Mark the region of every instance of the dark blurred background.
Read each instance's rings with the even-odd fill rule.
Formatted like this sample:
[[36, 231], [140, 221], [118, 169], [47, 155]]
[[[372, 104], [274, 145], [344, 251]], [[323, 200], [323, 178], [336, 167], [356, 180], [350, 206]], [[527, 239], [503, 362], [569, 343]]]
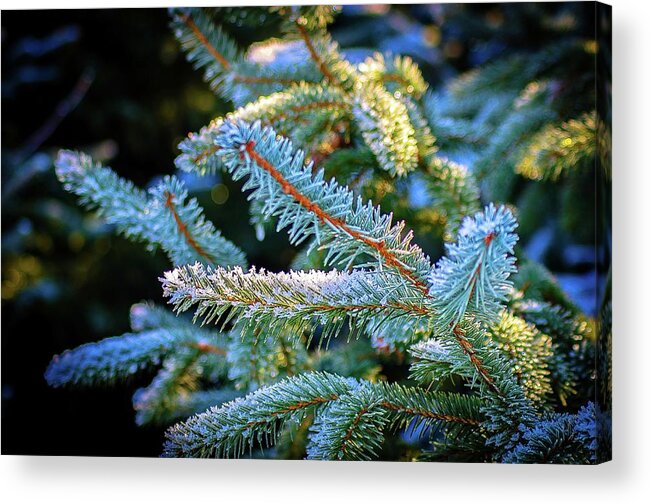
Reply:
[[[2, 454], [28, 454], [157, 456], [161, 449], [163, 429], [135, 427], [131, 398], [135, 387], [146, 385], [152, 376], [143, 376], [141, 381], [102, 390], [55, 390], [47, 387], [42, 374], [53, 355], [83, 343], [127, 332], [129, 307], [142, 299], [162, 301], [158, 276], [169, 266], [165, 257], [114, 235], [112, 228], [79, 207], [73, 197], [63, 191], [53, 174], [52, 161], [59, 147], [85, 150], [143, 188], [158, 177], [173, 172], [177, 145], [189, 131], [194, 131], [231, 108], [217, 98], [185, 59], [168, 26], [166, 9], [2, 11]], [[394, 6], [346, 6], [331, 31], [348, 53], [355, 62], [377, 50], [412, 55], [432, 86], [438, 87], [458, 73], [517, 50], [539, 48], [550, 40], [542, 18], [562, 19], [567, 5], [552, 4], [485, 4]], [[285, 268], [294, 255], [283, 234], [272, 235], [260, 244], [249, 224], [245, 200], [234, 183], [216, 178], [188, 181], [213, 222], [229, 238], [246, 250], [251, 263], [274, 270]], [[232, 32], [243, 46], [275, 33], [273, 23], [253, 30], [237, 29]], [[574, 5], [575, 22], [592, 8], [591, 4]], [[576, 28], [589, 32], [591, 25]]]

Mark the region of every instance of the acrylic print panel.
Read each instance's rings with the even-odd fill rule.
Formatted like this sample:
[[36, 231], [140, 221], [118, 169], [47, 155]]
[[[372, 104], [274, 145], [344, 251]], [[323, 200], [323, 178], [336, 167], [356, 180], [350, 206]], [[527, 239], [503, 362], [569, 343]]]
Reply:
[[189, 8], [122, 10], [3, 11], [3, 191], [2, 196], [3, 454], [89, 455], [590, 464], [610, 460], [611, 440], [610, 7], [589, 2]]

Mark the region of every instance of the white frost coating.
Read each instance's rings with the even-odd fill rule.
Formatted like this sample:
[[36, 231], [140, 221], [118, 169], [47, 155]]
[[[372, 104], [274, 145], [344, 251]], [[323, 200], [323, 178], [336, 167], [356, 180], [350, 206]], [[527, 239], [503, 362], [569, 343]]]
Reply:
[[313, 318], [325, 325], [328, 337], [335, 335], [348, 317], [354, 319], [354, 325], [351, 329], [379, 330], [388, 326], [408, 330], [430, 319], [433, 313], [422, 295], [416, 294], [402, 283], [396, 273], [363, 271], [341, 272], [334, 270], [327, 272], [318, 271], [279, 273], [273, 273], [253, 268], [246, 272], [239, 267], [210, 269], [198, 263], [166, 272], [162, 280], [164, 294], [179, 312], [195, 307], [195, 317], [202, 317], [205, 323], [218, 319], [230, 309], [228, 316], [237, 318], [273, 334], [289, 327], [299, 330], [313, 330], [311, 323]]
[[440, 259], [429, 278], [431, 284], [430, 293], [435, 299], [434, 303], [440, 314], [439, 322], [441, 326], [454, 325], [460, 322], [468, 310], [474, 315], [483, 319], [491, 320], [499, 313], [501, 306], [512, 286], [508, 279], [511, 273], [516, 272], [513, 250], [518, 238], [514, 232], [517, 224], [511, 212], [504, 206], [496, 207], [492, 203], [482, 212], [478, 213], [473, 217], [467, 217], [462, 223], [457, 244], [447, 244], [447, 255]]

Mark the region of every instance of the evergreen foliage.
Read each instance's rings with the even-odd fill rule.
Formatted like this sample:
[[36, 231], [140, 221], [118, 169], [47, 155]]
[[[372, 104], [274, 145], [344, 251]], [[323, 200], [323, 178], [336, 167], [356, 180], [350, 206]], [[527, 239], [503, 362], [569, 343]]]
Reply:
[[[281, 7], [268, 9], [223, 10], [223, 19], [253, 24], [268, 17], [278, 21], [285, 38], [242, 50], [207, 9], [171, 9], [172, 28], [194, 66], [202, 69], [211, 88], [238, 108], [181, 141], [176, 167], [196, 175], [229, 174], [249, 196], [253, 224], [275, 223], [300, 250], [290, 272], [274, 273], [248, 266], [244, 253], [218, 232], [178, 178], [168, 177], [145, 193], [83, 154], [61, 151], [56, 166], [61, 183], [126, 236], [167, 252], [173, 267], [160, 277], [164, 295], [179, 316], [148, 303], [133, 305], [131, 319], [134, 333], [85, 345], [54, 358], [45, 375], [51, 386], [108, 384], [154, 366], [161, 366], [151, 384], [133, 395], [137, 424], [178, 422], [166, 432], [165, 457], [233, 457], [282, 453], [286, 443], [309, 459], [368, 460], [383, 457], [387, 437], [411, 432], [422, 459], [492, 461], [511, 463], [593, 463], [601, 460], [600, 446], [608, 443], [607, 415], [589, 401], [595, 338], [587, 319], [545, 268], [519, 251], [515, 207], [481, 201], [510, 202], [519, 174], [535, 182], [571, 177], [597, 150], [595, 113], [590, 111], [566, 121], [560, 111], [547, 106], [554, 87], [545, 79], [559, 60], [582, 49], [575, 44], [559, 44], [531, 57], [505, 59], [456, 80], [445, 93], [429, 91], [417, 65], [408, 57], [377, 54], [356, 65], [347, 61], [326, 29], [336, 11], [329, 7]], [[447, 253], [433, 264], [404, 221], [380, 208], [433, 223]], [[427, 188], [428, 208], [411, 209], [400, 195], [416, 185]], [[384, 374], [384, 363], [404, 368], [404, 377], [395, 380]], [[465, 148], [473, 169], [455, 160]], [[192, 322], [179, 314], [193, 310]]]
[[92, 385], [100, 383], [110, 383], [127, 377], [151, 365], [158, 363], [164, 354], [169, 352], [174, 343], [175, 337], [167, 330], [159, 329], [136, 334], [130, 334], [109, 338], [97, 343], [89, 343], [54, 357], [44, 376], [51, 386], [60, 386], [65, 384], [80, 385]]
[[117, 176], [111, 169], [95, 164], [86, 154], [61, 151], [55, 163], [58, 176], [66, 189], [77, 194], [83, 204], [91, 208], [98, 208], [101, 214], [108, 222], [117, 224], [119, 230], [127, 237], [144, 242], [151, 251], [161, 246], [175, 265], [198, 261], [207, 264], [246, 265], [243, 252], [219, 233], [210, 222], [206, 221], [196, 199], [189, 199], [183, 183], [175, 177], [165, 177], [162, 182], [149, 190], [148, 194], [137, 188], [130, 182]]
[[545, 179], [556, 180], [568, 170], [582, 168], [584, 163], [589, 163], [594, 160], [596, 148], [596, 135], [595, 112], [588, 114], [584, 114], [580, 119], [572, 119], [558, 126], [548, 125], [535, 135], [527, 147], [525, 152], [516, 168], [517, 172], [528, 178], [540, 180]]
[[377, 272], [311, 272], [272, 273], [251, 271], [244, 273], [241, 269], [206, 271], [199, 263], [167, 272], [163, 281], [164, 295], [169, 297], [178, 311], [184, 311], [196, 305], [195, 319], [200, 317], [204, 324], [219, 321], [224, 324], [233, 319], [244, 322], [247, 331], [263, 330], [268, 337], [275, 338], [284, 333], [299, 334], [316, 330], [315, 322], [323, 326], [320, 339], [326, 339], [339, 333], [343, 322], [348, 321], [351, 336], [357, 328], [369, 333], [381, 330], [384, 323], [404, 328], [417, 324], [429, 314], [422, 297], [417, 297], [394, 275]]
[[437, 264], [430, 277], [430, 293], [439, 312], [439, 323], [442, 327], [454, 326], [460, 322], [469, 308], [474, 316], [479, 318], [494, 319], [500, 309], [500, 302], [505, 302], [511, 283], [507, 281], [510, 274], [516, 271], [513, 253], [517, 237], [514, 233], [516, 223], [511, 213], [504, 207], [496, 208], [490, 204], [483, 213], [479, 213], [473, 218], [465, 219], [459, 232], [459, 241], [455, 244], [447, 244], [447, 254]]

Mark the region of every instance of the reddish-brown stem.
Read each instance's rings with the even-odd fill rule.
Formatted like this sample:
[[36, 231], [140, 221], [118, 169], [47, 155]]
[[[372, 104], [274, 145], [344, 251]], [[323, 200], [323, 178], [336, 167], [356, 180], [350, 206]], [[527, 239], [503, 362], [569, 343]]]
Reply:
[[[319, 305], [307, 305], [315, 311], [338, 311], [349, 312], [367, 310], [379, 310], [396, 309], [417, 314], [426, 316], [430, 314], [429, 310], [423, 307], [411, 303], [395, 302], [390, 302], [386, 304], [347, 305], [340, 306], [323, 304]], [[225, 301], [232, 303], [239, 303], [249, 305], [254, 305], [252, 304], [275, 307], [280, 305], [276, 303], [270, 303], [261, 299], [257, 299], [252, 301], [231, 295], [221, 297]]]
[[[317, 109], [339, 108], [344, 109], [347, 104], [333, 101], [318, 101], [302, 105], [296, 105], [289, 108], [289, 111], [298, 115], [304, 112]], [[197, 164], [201, 162], [211, 155], [217, 152], [221, 148], [216, 145], [211, 145], [193, 157], [190, 158], [193, 164]], [[271, 125], [275, 122], [289, 117], [288, 112], [279, 112], [266, 118], [262, 118], [264, 125]], [[284, 134], [280, 130], [276, 130], [278, 134]]]
[[392, 73], [389, 73], [382, 75], [382, 80], [386, 81], [395, 82], [399, 83], [401, 85], [406, 86], [410, 85], [408, 81], [398, 74]]
[[[483, 264], [483, 260], [480, 260], [477, 266], [473, 272], [470, 280], [471, 284], [471, 288], [470, 293], [468, 299], [472, 299], [478, 278]], [[483, 240], [486, 247], [488, 247], [492, 242], [495, 236], [495, 232], [491, 232], [485, 236]]]
[[[477, 426], [481, 424], [478, 420], [465, 418], [453, 415], [440, 414], [427, 410], [404, 407], [392, 403], [388, 401], [383, 401], [378, 405], [384, 408], [394, 411], [443, 421], [459, 423], [466, 425]], [[342, 451], [346, 454], [346, 446], [348, 442], [352, 437], [354, 430], [361, 421], [362, 417], [369, 411], [368, 408], [362, 408], [356, 415], [346, 433], [342, 441]]]
[[199, 41], [203, 44], [207, 51], [223, 66], [225, 70], [229, 69], [231, 65], [222, 54], [218, 52], [214, 46], [210, 43], [205, 35], [201, 31], [196, 24], [188, 14], [181, 15], [181, 19], [186, 25], [194, 34]]
[[342, 440], [342, 451], [345, 455], [347, 451], [347, 444], [350, 440], [355, 429], [360, 422], [364, 414], [368, 412], [368, 408], [362, 408], [356, 415]]
[[[458, 323], [454, 323], [452, 329], [454, 336], [464, 352], [469, 358], [472, 364], [488, 387], [499, 396], [503, 396], [501, 392], [494, 382], [494, 380], [490, 374], [485, 368], [481, 360], [476, 354], [475, 349], [465, 336], [465, 332], [461, 328]], [[473, 295], [476, 287], [477, 279], [481, 271], [482, 263], [481, 260], [472, 274], [469, 301]], [[483, 240], [486, 247], [490, 246], [496, 234], [492, 232], [485, 236]]]
[[[301, 401], [293, 404], [283, 409], [270, 413], [270, 417], [276, 417], [296, 410], [339, 399], [339, 396], [335, 394], [331, 394], [330, 396], [322, 397], [318, 396], [308, 401]], [[269, 418], [263, 420], [251, 421], [246, 424], [246, 428], [257, 425], [262, 425], [270, 422]]]
[[428, 289], [425, 283], [415, 276], [413, 272], [406, 268], [386, 246], [385, 242], [372, 239], [348, 226], [344, 220], [332, 216], [322, 209], [317, 203], [313, 202], [299, 191], [295, 186], [285, 179], [283, 175], [254, 149], [256, 142], [250, 141], [244, 145], [247, 153], [258, 166], [266, 171], [278, 182], [285, 193], [291, 196], [303, 207], [315, 215], [321, 223], [326, 223], [336, 228], [373, 249], [381, 256], [386, 265], [394, 268], [424, 293], [428, 295]]
[[253, 76], [249, 76], [238, 74], [232, 76], [233, 81], [239, 82], [247, 84], [277, 84], [290, 85], [299, 83], [301, 81], [294, 79], [286, 79], [273, 77]]
[[465, 336], [465, 332], [458, 324], [453, 327], [452, 331], [457, 341], [466, 355], [467, 355], [472, 364], [479, 374], [482, 379], [491, 390], [499, 396], [503, 396], [501, 392], [494, 382], [493, 378], [485, 368], [480, 358], [476, 354], [475, 349]]
[[198, 350], [203, 353], [213, 353], [219, 355], [225, 356], [226, 352], [224, 349], [211, 345], [205, 342], [191, 342], [193, 343], [188, 343], [188, 347], [189, 346]]
[[392, 303], [388, 303], [384, 305], [377, 304], [359, 305], [344, 305], [340, 306], [330, 305], [311, 305], [312, 308], [318, 311], [342, 311], [347, 312], [367, 310], [384, 310], [392, 308], [393, 309], [403, 310], [409, 312], [414, 312], [420, 315], [427, 315], [431, 313], [428, 310], [422, 307], [416, 305], [405, 303], [394, 302]]
[[[475, 419], [470, 419], [452, 415], [439, 414], [428, 410], [419, 409], [404, 407], [392, 403], [388, 401], [382, 401], [379, 406], [393, 411], [406, 413], [406, 414], [425, 417], [443, 421], [459, 423], [466, 425], [476, 426], [480, 426], [480, 421]], [[337, 400], [341, 397], [334, 393], [327, 396], [318, 396], [312, 399], [305, 401], [300, 401], [277, 411], [271, 412], [270, 415], [273, 418], [301, 409]], [[364, 407], [356, 416], [344, 439], [344, 443], [349, 440], [356, 425], [361, 421], [361, 417], [369, 411]], [[246, 428], [258, 425], [269, 423], [269, 419], [247, 422]]]
[[211, 146], [192, 158], [191, 157], [191, 161], [195, 164], [197, 164], [202, 161], [209, 156], [217, 152], [220, 148], [219, 146], [215, 145], [211, 145]]
[[188, 230], [187, 225], [183, 222], [178, 213], [174, 201], [174, 196], [171, 192], [167, 191], [165, 193], [166, 200], [165, 205], [170, 211], [180, 232], [184, 237], [187, 243], [195, 250], [197, 254], [211, 263], [215, 263], [215, 261], [197, 242]]
[[387, 400], [379, 404], [381, 407], [392, 410], [392, 411], [403, 412], [407, 414], [425, 417], [443, 421], [459, 423], [467, 425], [477, 426], [480, 425], [480, 421], [474, 419], [470, 419], [452, 415], [441, 414], [426, 410], [405, 407], [388, 402]]
[[297, 28], [300, 35], [304, 42], [309, 52], [311, 57], [317, 65], [320, 71], [328, 81], [334, 85], [338, 85], [340, 84], [334, 76], [329, 70], [325, 64], [325, 63], [318, 54], [314, 46], [306, 29], [299, 22], [295, 22]]

